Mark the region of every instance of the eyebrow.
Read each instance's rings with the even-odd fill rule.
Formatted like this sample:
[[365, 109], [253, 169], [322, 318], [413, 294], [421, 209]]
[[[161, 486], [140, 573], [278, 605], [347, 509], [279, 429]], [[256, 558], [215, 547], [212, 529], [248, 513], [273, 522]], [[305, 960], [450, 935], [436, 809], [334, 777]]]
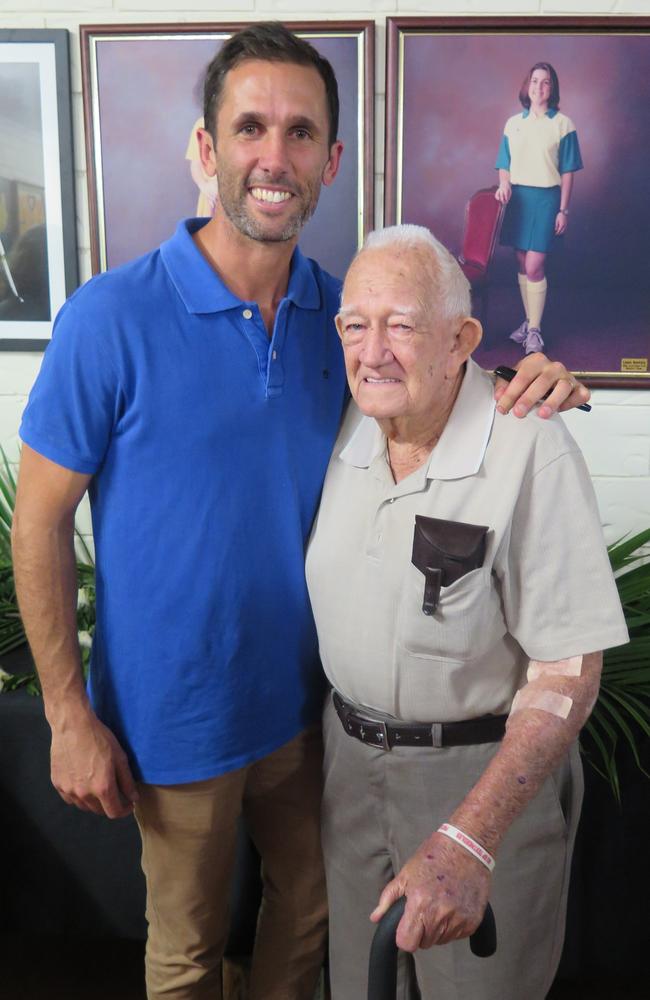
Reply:
[[[388, 315], [393, 316], [397, 315], [402, 316], [416, 316], [421, 311], [416, 308], [410, 307], [398, 307], [390, 308]], [[338, 311], [338, 315], [343, 318], [350, 315], [364, 315], [364, 310], [353, 305], [347, 306], [342, 305]]]
[[[233, 123], [236, 127], [244, 124], [249, 121], [255, 121], [264, 124], [269, 120], [266, 115], [259, 111], [252, 110], [248, 111], [244, 111], [237, 115]], [[316, 121], [307, 116], [299, 115], [289, 120], [289, 128], [304, 128], [313, 132], [318, 132], [318, 126]]]
[[303, 115], [295, 117], [291, 123], [291, 127], [304, 128], [313, 131], [318, 131], [318, 125], [316, 121], [307, 116], [301, 116]]
[[249, 110], [251, 111], [244, 111], [238, 114], [234, 120], [233, 125], [241, 125], [248, 121], [264, 121], [264, 115], [258, 111]]

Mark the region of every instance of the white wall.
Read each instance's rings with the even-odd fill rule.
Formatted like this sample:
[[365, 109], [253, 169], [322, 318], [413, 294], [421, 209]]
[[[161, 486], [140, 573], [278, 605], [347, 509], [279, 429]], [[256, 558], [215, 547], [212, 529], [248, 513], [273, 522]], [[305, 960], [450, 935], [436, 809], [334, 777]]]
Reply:
[[[614, 14], [647, 15], [650, 11], [650, 0], [467, 0], [456, 3], [451, 0], [225, 0], [189, 0], [191, 7], [179, 13], [180, 0], [0, 0], [0, 26], [4, 28], [67, 28], [71, 33], [72, 81], [77, 199], [77, 224], [81, 279], [90, 277], [89, 233], [85, 167], [78, 24], [245, 20], [279, 18], [286, 20], [357, 18], [375, 19], [377, 26], [376, 109], [377, 145], [376, 223], [381, 224], [383, 150], [385, 17], [391, 15], [419, 15], [544, 14], [563, 15]], [[594, 410], [590, 415], [574, 412], [566, 420], [584, 452], [594, 480], [608, 542], [623, 534], [650, 526], [650, 391], [598, 390], [594, 395]], [[0, 444], [15, 456], [19, 420], [26, 396], [39, 367], [40, 355], [0, 353]]]

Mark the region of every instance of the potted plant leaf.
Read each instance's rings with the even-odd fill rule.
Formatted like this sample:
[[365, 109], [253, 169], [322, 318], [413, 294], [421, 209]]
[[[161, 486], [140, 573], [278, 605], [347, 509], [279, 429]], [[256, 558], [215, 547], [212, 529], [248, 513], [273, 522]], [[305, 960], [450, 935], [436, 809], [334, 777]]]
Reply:
[[608, 551], [630, 637], [629, 644], [605, 651], [600, 693], [596, 704], [581, 739], [581, 745], [589, 761], [609, 783], [618, 802], [622, 798], [616, 758], [617, 744], [621, 738], [627, 743], [638, 767], [644, 771], [638, 742], [650, 736], [650, 555], [642, 548], [650, 543], [650, 528], [642, 532], [613, 544]]

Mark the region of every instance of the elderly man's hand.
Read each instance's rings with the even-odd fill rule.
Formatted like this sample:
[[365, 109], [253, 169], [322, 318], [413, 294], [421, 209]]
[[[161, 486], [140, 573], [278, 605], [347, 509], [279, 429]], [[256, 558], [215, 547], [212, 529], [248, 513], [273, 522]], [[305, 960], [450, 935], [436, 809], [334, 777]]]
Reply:
[[382, 892], [378, 905], [369, 918], [376, 923], [396, 900], [403, 896], [407, 897], [406, 909], [397, 929], [396, 940], [398, 947], [410, 952], [470, 936], [480, 924], [487, 904], [491, 880], [489, 870], [466, 851], [441, 834], [435, 832], [415, 853]]

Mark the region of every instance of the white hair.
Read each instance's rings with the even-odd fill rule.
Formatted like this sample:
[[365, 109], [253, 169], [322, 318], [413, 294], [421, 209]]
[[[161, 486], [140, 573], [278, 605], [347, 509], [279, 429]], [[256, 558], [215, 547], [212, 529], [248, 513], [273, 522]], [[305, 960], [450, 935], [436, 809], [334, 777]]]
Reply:
[[392, 248], [406, 250], [423, 250], [428, 253], [432, 266], [430, 270], [435, 279], [432, 298], [442, 318], [451, 320], [471, 315], [471, 294], [470, 285], [455, 258], [435, 237], [427, 227], [410, 224], [402, 224], [373, 231], [368, 234], [357, 257], [367, 250]]

